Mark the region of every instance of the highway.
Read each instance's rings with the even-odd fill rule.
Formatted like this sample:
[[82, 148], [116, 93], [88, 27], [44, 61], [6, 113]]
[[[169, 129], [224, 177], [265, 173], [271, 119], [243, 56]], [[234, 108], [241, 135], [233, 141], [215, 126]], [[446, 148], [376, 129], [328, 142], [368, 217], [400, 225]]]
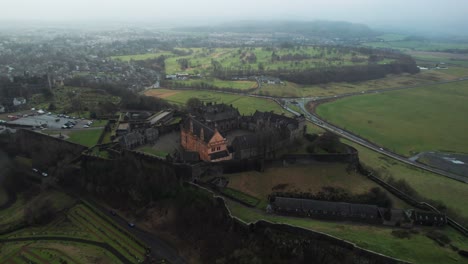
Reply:
[[[270, 98], [282, 106], [286, 110], [294, 114], [304, 114], [307, 120], [322, 128], [332, 132], [340, 136], [358, 144], [368, 148], [409, 165], [431, 172], [462, 182], [468, 183], [468, 177], [465, 177], [442, 170], [411, 160], [404, 156], [400, 155], [366, 140], [348, 131], [327, 122], [314, 113], [310, 113], [305, 107], [308, 103], [312, 101], [317, 104], [340, 98], [365, 94], [391, 91], [396, 90], [409, 89], [419, 87], [423, 87], [441, 84], [466, 81], [468, 77], [461, 78], [451, 81], [446, 81], [414, 86], [409, 86], [386, 89], [380, 89], [363, 92], [357, 92], [334, 96], [306, 98], [297, 98], [281, 99], [286, 102], [284, 105], [279, 102], [278, 98]], [[287, 106], [293, 102], [298, 105], [302, 112], [303, 113], [298, 113]]]

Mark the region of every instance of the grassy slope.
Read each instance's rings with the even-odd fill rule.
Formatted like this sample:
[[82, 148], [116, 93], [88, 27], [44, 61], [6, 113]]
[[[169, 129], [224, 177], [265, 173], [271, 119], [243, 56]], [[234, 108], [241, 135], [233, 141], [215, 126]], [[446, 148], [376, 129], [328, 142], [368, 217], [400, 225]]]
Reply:
[[103, 130], [104, 129], [91, 129], [89, 130], [79, 130], [70, 132], [69, 135], [68, 141], [69, 141], [83, 145], [89, 147], [96, 145]]
[[392, 160], [359, 145], [346, 141], [344, 142], [354, 147], [359, 151], [360, 161], [364, 164], [380, 172], [384, 178], [390, 175], [397, 179], [403, 179], [409, 183], [411, 187], [415, 189], [418, 193], [424, 197], [442, 202], [455, 212], [468, 219], [468, 208], [465, 203], [468, 199], [468, 185], [452, 180], [448, 178], [418, 169], [416, 169], [400, 162]]
[[331, 122], [356, 133], [371, 141], [404, 155], [410, 156], [414, 153], [422, 151], [446, 151], [467, 152], [468, 146], [468, 124], [466, 120], [468, 92], [468, 81], [448, 84], [431, 86], [407, 90], [345, 98], [331, 103], [320, 105], [317, 110], [318, 114]]
[[164, 158], [169, 154], [166, 152], [155, 149], [153, 147], [149, 146], [143, 146], [138, 148], [135, 150], [139, 151], [152, 155]]
[[[280, 184], [288, 184], [282, 191], [307, 192], [315, 193], [327, 186], [340, 187], [346, 189], [355, 194], [363, 193], [374, 187], [378, 186], [377, 184], [363, 176], [354, 172], [350, 173], [346, 173], [347, 164], [337, 163], [316, 163], [311, 165], [297, 165], [278, 168], [279, 167], [268, 168], [263, 172], [252, 171], [240, 173], [225, 175], [229, 180], [229, 187], [239, 190], [253, 196], [262, 199], [265, 205], [268, 195], [272, 193], [272, 188]], [[394, 203], [394, 208], [406, 208], [409, 206], [389, 193], [389, 195]]]
[[[396, 238], [390, 233], [395, 229], [389, 228], [384, 228], [375, 226], [350, 224], [345, 222], [337, 222], [319, 221], [311, 219], [286, 217], [264, 214], [257, 210], [250, 209], [233, 202], [228, 201], [228, 205], [234, 215], [248, 222], [253, 222], [260, 219], [264, 219], [272, 222], [289, 224], [326, 233], [355, 243], [359, 246], [387, 255], [416, 263], [427, 264], [454, 263], [468, 263], [468, 259], [463, 258], [456, 253], [449, 249], [438, 246], [436, 243], [425, 236], [426, 229], [418, 228], [420, 234], [414, 235], [409, 239], [402, 239]], [[459, 246], [464, 248], [468, 247], [468, 240], [446, 226], [443, 231]]]

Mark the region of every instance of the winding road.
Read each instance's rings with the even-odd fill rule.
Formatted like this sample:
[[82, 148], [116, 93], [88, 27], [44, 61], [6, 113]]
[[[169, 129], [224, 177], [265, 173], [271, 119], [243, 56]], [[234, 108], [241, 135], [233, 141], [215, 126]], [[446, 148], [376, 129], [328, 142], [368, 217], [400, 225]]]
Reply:
[[333, 100], [340, 98], [365, 94], [385, 92], [389, 91], [407, 89], [450, 83], [460, 82], [468, 80], [468, 77], [450, 81], [444, 81], [427, 84], [412, 86], [407, 86], [395, 88], [371, 90], [364, 92], [358, 92], [326, 97], [302, 98], [297, 98], [281, 99], [288, 103], [282, 105], [277, 98], [270, 98], [282, 106], [286, 110], [294, 114], [301, 114], [289, 108], [288, 104], [294, 101], [299, 107], [307, 120], [322, 128], [335, 133], [346, 139], [373, 150], [387, 156], [409, 165], [431, 172], [456, 180], [461, 182], [468, 183], [468, 177], [465, 177], [442, 170], [417, 162], [406, 157], [390, 151], [384, 148], [366, 140], [351, 132], [334, 125], [320, 118], [317, 114], [308, 112], [306, 108], [307, 103], [312, 102], [318, 104]]

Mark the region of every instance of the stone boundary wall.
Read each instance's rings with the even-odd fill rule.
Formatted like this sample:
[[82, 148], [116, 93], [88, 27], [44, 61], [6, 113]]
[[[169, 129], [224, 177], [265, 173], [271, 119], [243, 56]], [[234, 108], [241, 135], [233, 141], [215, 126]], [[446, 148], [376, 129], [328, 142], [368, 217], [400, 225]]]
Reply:
[[[346, 255], [350, 261], [345, 263], [391, 264], [401, 263], [403, 264], [412, 263], [367, 250], [359, 247], [355, 244], [347, 241], [324, 233], [298, 227], [286, 224], [278, 224], [263, 220], [260, 220], [253, 223], [248, 223], [240, 219], [233, 215], [227, 206], [223, 197], [217, 195], [212, 191], [206, 188], [193, 183], [186, 183], [190, 186], [208, 193], [213, 196], [216, 201], [222, 205], [224, 211], [232, 220], [233, 224], [233, 228], [237, 231], [247, 235], [255, 234], [260, 236], [264, 235], [266, 230], [272, 230], [290, 235], [291, 239], [287, 243], [297, 244], [305, 247], [315, 245], [317, 244], [332, 250], [341, 255]], [[285, 240], [280, 243], [286, 242]]]
[[[358, 171], [384, 188], [402, 200], [415, 207], [422, 210], [431, 211], [438, 213], [441, 213], [437, 208], [430, 204], [425, 202], [421, 202], [403, 192], [379, 178], [373, 175], [373, 173], [367, 170], [360, 165], [358, 167]], [[447, 220], [448, 224], [463, 235], [468, 237], [468, 229], [451, 218], [447, 216]]]

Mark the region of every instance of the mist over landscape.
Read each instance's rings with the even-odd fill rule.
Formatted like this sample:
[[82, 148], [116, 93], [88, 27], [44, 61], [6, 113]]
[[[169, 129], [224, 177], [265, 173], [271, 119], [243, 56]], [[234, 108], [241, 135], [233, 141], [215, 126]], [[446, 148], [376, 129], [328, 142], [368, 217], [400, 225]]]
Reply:
[[468, 2], [463, 0], [327, 0], [254, 1], [201, 0], [197, 1], [105, 0], [4, 0], [0, 6], [0, 263], [157, 263], [276, 264], [307, 263], [330, 264], [449, 264], [468, 264], [468, 102]]

